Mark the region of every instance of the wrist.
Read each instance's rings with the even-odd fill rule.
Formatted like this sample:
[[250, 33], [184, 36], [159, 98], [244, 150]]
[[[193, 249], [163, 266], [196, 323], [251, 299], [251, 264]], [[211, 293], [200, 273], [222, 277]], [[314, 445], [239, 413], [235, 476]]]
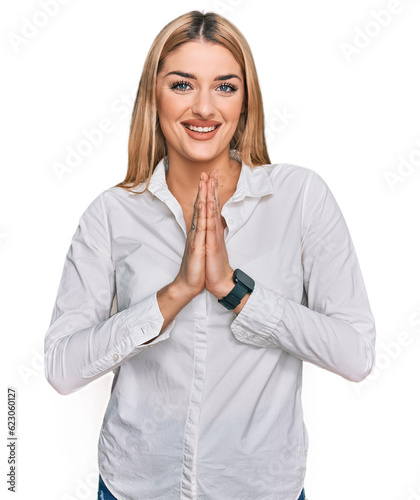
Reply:
[[254, 280], [240, 269], [236, 269], [233, 274], [232, 279], [234, 286], [231, 291], [220, 299], [217, 301], [230, 311], [234, 309], [237, 314], [240, 309], [239, 306], [244, 305], [248, 299], [249, 295], [252, 293], [255, 284]]
[[201, 292], [199, 291], [195, 291], [190, 288], [187, 284], [182, 281], [178, 277], [168, 285], [168, 291], [173, 301], [181, 301], [187, 303], [189, 302], [196, 296]]
[[230, 269], [225, 279], [224, 280], [219, 282], [217, 288], [217, 289], [212, 292], [215, 297], [219, 300], [224, 298], [225, 297], [231, 292], [235, 285], [235, 284], [233, 280], [234, 270]]
[[242, 299], [240, 303], [237, 307], [233, 309], [233, 311], [237, 316], [243, 308], [247, 302], [250, 296], [250, 293], [247, 293]]

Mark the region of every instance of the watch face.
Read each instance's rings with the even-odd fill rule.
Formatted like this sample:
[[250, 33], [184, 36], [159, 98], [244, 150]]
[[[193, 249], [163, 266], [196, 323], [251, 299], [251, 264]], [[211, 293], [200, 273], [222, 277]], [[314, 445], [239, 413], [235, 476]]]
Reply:
[[245, 286], [251, 291], [253, 291], [255, 283], [253, 279], [249, 277], [249, 276], [239, 269], [236, 269], [234, 273], [234, 280], [235, 282], [239, 282]]

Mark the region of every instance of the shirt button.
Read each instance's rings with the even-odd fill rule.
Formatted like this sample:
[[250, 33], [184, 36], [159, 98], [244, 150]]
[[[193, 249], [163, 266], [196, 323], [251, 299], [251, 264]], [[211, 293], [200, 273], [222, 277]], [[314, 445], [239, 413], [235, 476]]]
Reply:
[[227, 222], [228, 222], [229, 225], [233, 225], [235, 223], [234, 219], [230, 218], [229, 218]]
[[114, 355], [113, 353], [113, 358], [116, 362], [119, 358], [119, 355], [116, 353]]

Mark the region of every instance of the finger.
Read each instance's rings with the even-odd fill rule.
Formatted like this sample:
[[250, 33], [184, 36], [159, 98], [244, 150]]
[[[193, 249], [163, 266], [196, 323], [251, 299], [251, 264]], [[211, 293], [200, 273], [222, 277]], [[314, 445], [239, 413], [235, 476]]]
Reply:
[[207, 183], [209, 176], [206, 174], [208, 173], [202, 172], [200, 178], [202, 180]]
[[201, 255], [201, 256], [205, 255], [206, 233], [206, 226], [207, 222], [206, 217], [205, 188], [205, 184], [200, 187], [201, 191], [199, 197], [204, 198], [204, 202], [199, 199], [197, 206], [197, 215], [196, 223], [193, 222], [192, 227], [190, 233], [190, 244], [189, 246], [191, 254]]
[[199, 200], [196, 205], [196, 215], [192, 222], [191, 228], [188, 234], [185, 250], [185, 254], [189, 260], [195, 257], [199, 258], [205, 255], [206, 229], [206, 204]]
[[223, 232], [223, 227], [222, 223], [220, 206], [219, 202], [217, 186], [217, 180], [213, 177], [209, 179], [208, 183], [207, 196], [207, 203], [213, 202], [214, 206], [213, 210], [215, 214], [215, 218], [216, 230]]
[[217, 216], [216, 209], [214, 201], [207, 201], [207, 205], [206, 236], [206, 246], [212, 251], [217, 245]]
[[205, 240], [207, 223], [206, 214], [206, 204], [200, 201], [198, 204], [198, 215], [196, 227], [192, 228], [193, 236], [193, 243], [195, 246], [200, 245], [205, 245]]
[[201, 175], [199, 185], [199, 201], [204, 202], [202, 203], [206, 204], [207, 186], [208, 178], [207, 174], [203, 172]]
[[214, 184], [215, 182], [214, 189], [214, 198], [216, 205], [216, 206], [217, 211], [219, 218], [221, 214], [220, 211], [219, 195], [218, 182], [218, 172], [216, 169]]
[[206, 221], [205, 212], [205, 205], [202, 201], [197, 201], [195, 211], [196, 212], [195, 219], [192, 223], [192, 227], [188, 235], [179, 274], [181, 282], [185, 283], [188, 290], [192, 290], [197, 293], [201, 291], [205, 283], [205, 237], [206, 233], [205, 226]]
[[209, 178], [207, 184], [207, 203], [209, 203], [211, 201], [216, 202], [215, 193], [215, 180], [213, 176], [209, 176]]
[[204, 173], [201, 174], [201, 179], [199, 183], [198, 202], [200, 208], [198, 214], [198, 223], [197, 228], [205, 233], [206, 227], [206, 183], [207, 175]]
[[199, 188], [197, 194], [196, 199], [194, 203], [193, 212], [192, 222], [189, 233], [190, 232], [193, 231], [197, 227], [199, 211], [199, 206], [200, 186], [200, 182], [199, 184]]
[[208, 198], [214, 201], [216, 206], [216, 209], [219, 216], [220, 214], [219, 192], [218, 187], [218, 170], [214, 170], [210, 173], [209, 177], [210, 189], [210, 195]]
[[[198, 186], [197, 196], [194, 205], [192, 221], [190, 232], [196, 230], [198, 225], [200, 215], [199, 204], [201, 203], [206, 204], [206, 185], [205, 181], [200, 179]], [[202, 176], [203, 179], [203, 173]]]

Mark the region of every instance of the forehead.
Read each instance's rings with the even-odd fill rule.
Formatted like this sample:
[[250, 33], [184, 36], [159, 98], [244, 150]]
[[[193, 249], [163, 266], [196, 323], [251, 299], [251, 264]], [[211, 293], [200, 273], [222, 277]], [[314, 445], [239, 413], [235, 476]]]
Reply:
[[235, 72], [238, 74], [242, 73], [240, 65], [229, 50], [220, 44], [198, 41], [192, 41], [183, 44], [172, 51], [167, 55], [163, 63], [160, 73], [163, 77], [169, 71], [175, 70], [193, 73], [202, 76], [218, 74], [222, 72]]

